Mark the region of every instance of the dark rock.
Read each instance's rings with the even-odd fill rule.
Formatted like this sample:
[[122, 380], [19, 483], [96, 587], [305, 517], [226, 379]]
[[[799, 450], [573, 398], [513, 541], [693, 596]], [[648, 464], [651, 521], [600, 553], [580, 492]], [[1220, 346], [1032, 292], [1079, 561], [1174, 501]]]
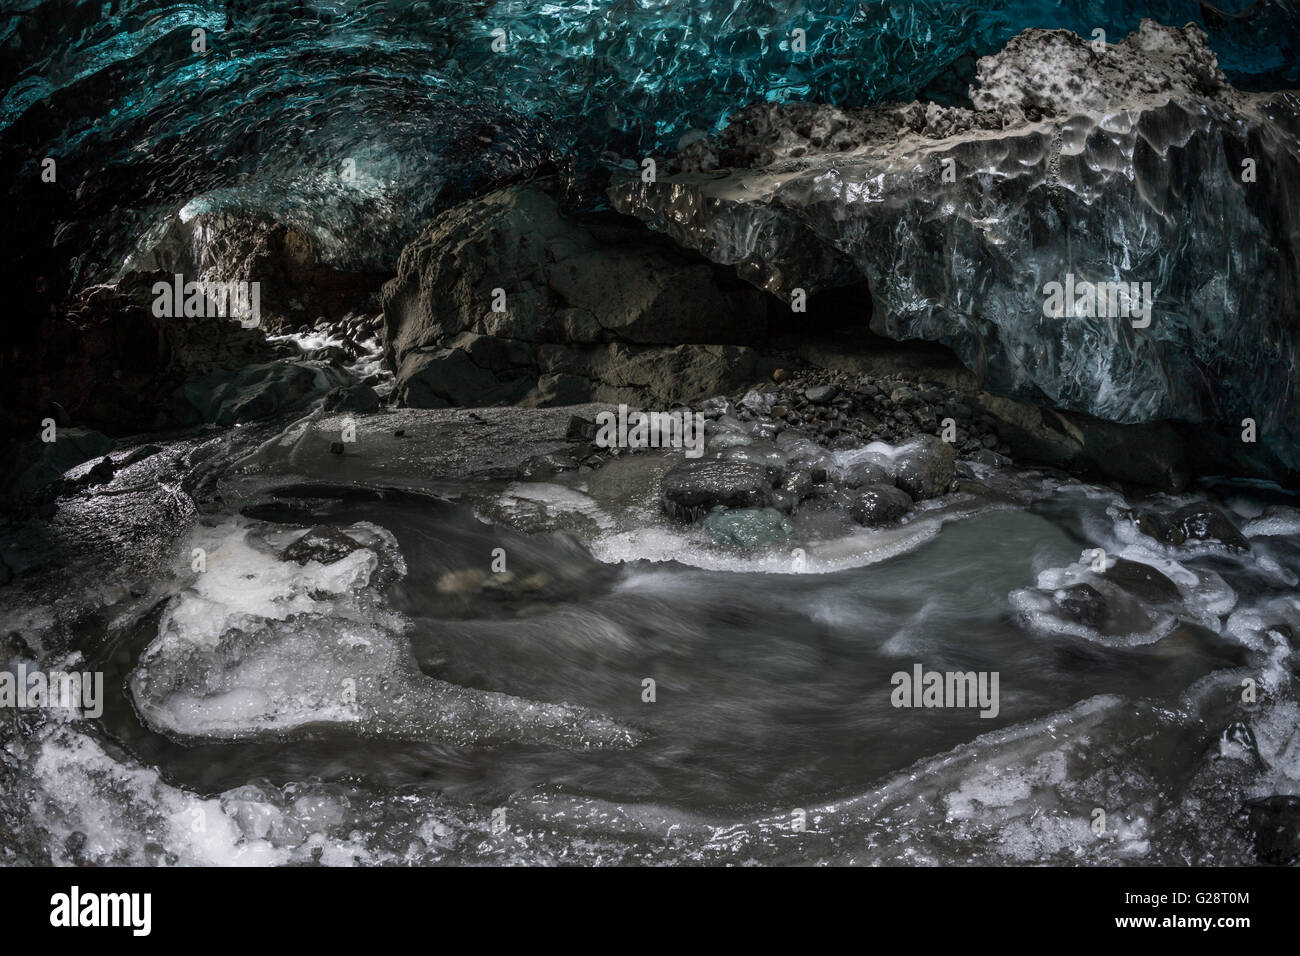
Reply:
[[1110, 613], [1103, 595], [1090, 585], [1080, 583], [1058, 590], [1053, 596], [1057, 605], [1073, 619], [1092, 628], [1101, 628]]
[[313, 527], [287, 547], [281, 554], [282, 560], [291, 561], [304, 565], [310, 561], [317, 561], [323, 564], [330, 564], [363, 547], [362, 545], [336, 527], [319, 525]]
[[955, 452], [950, 445], [933, 436], [925, 435], [919, 437], [899, 454], [896, 464], [895, 483], [915, 500], [923, 500], [936, 497], [945, 493], [955, 477]]
[[860, 461], [850, 466], [846, 471], [842, 483], [846, 488], [855, 489], [866, 485], [889, 484], [893, 482], [893, 478], [882, 464], [871, 461]]
[[1290, 865], [1300, 860], [1300, 797], [1289, 795], [1277, 795], [1246, 801], [1242, 809], [1243, 822], [1252, 834], [1255, 853], [1260, 861], [1268, 864], [1281, 866]]
[[380, 408], [380, 398], [373, 388], [363, 384], [356, 384], [336, 387], [326, 394], [323, 405], [324, 411], [333, 412], [373, 413]]
[[1233, 550], [1250, 550], [1250, 543], [1223, 513], [1209, 504], [1197, 502], [1179, 509], [1167, 517], [1157, 512], [1131, 510], [1126, 513], [1139, 531], [1165, 544], [1177, 546], [1190, 541], [1218, 541]]
[[341, 346], [329, 345], [307, 351], [304, 356], [305, 360], [325, 362], [337, 366], [343, 365], [351, 357]]
[[853, 499], [849, 510], [853, 520], [860, 524], [873, 527], [897, 521], [911, 510], [913, 502], [909, 495], [895, 486], [884, 484], [877, 484], [860, 488]]
[[[653, 407], [681, 397], [724, 391], [761, 371], [753, 356], [733, 354], [737, 344], [762, 337], [766, 306], [763, 295], [724, 270], [621, 217], [605, 214], [567, 215], [543, 183], [506, 187], [445, 211], [401, 255], [397, 277], [384, 287], [385, 360], [396, 375], [393, 397], [398, 405], [432, 407], [498, 404], [555, 405], [611, 399]], [[504, 311], [492, 311], [494, 288], [505, 290]]]
[[833, 401], [839, 395], [839, 389], [833, 385], [811, 387], [805, 390], [804, 394], [807, 400], [815, 404], [824, 405]]
[[786, 470], [781, 479], [779, 489], [792, 494], [798, 499], [805, 497], [809, 494], [813, 483], [811, 469], [796, 467], [791, 467]]
[[1121, 558], [1114, 558], [1114, 564], [1103, 573], [1103, 577], [1129, 592], [1148, 601], [1161, 602], [1177, 602], [1181, 597], [1179, 587], [1164, 574], [1151, 566]]
[[1012, 464], [1012, 459], [985, 448], [981, 448], [969, 456], [970, 460], [983, 465], [1000, 469], [1008, 467]]
[[597, 431], [596, 422], [586, 420], [578, 416], [571, 416], [566, 432], [566, 440], [570, 441], [593, 442]]
[[527, 458], [518, 467], [518, 473], [519, 477], [532, 480], [539, 480], [551, 477], [560, 472], [573, 470], [578, 467], [578, 462], [573, 454], [566, 452], [557, 452]]
[[116, 471], [116, 467], [111, 457], [106, 456], [88, 470], [84, 481], [88, 485], [105, 484], [111, 482]]
[[682, 463], [670, 470], [663, 478], [661, 488], [662, 501], [665, 511], [679, 520], [696, 521], [714, 507], [743, 508], [764, 507], [770, 502], [771, 486], [765, 466], [748, 462], [729, 460], [702, 459]]
[[1185, 540], [1213, 540], [1218, 541], [1235, 550], [1250, 550], [1250, 543], [1223, 513], [1216, 508], [1202, 503], [1195, 503], [1179, 509], [1170, 518], [1170, 523]]
[[274, 362], [246, 367], [232, 373], [219, 372], [187, 382], [174, 392], [176, 415], [191, 424], [205, 422], [228, 426], [264, 419], [302, 405], [309, 399], [346, 381], [346, 373], [290, 362]]
[[66, 472], [80, 464], [105, 454], [113, 448], [113, 441], [99, 432], [85, 428], [57, 429], [54, 441], [46, 443], [37, 438], [19, 446], [6, 464], [0, 486], [5, 496], [16, 500], [26, 498], [55, 482]]
[[161, 446], [154, 444], [145, 444], [134, 449], [126, 455], [117, 464], [118, 471], [163, 451]]
[[1157, 512], [1130, 509], [1125, 512], [1125, 516], [1132, 522], [1139, 532], [1167, 544], [1182, 544], [1185, 539], [1185, 535], [1171, 523], [1167, 517]]
[[125, 278], [118, 286], [93, 286], [69, 300], [61, 311], [37, 317], [17, 330], [15, 347], [0, 351], [0, 431], [24, 433], [38, 427], [46, 417], [115, 435], [139, 433], [155, 427], [186, 423], [169, 419], [169, 393], [188, 378], [271, 358], [274, 352], [260, 329], [244, 329], [236, 322], [218, 318], [158, 319], [150, 310], [151, 297], [146, 279], [137, 284]]
[[340, 455], [344, 454], [344, 444], [340, 441], [332, 441], [329, 446], [329, 450], [331, 454]]

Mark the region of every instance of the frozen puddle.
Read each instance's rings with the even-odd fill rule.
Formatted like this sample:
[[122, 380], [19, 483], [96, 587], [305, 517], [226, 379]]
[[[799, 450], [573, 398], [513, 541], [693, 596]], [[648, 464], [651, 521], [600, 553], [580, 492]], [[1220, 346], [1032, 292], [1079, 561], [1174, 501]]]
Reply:
[[[190, 585], [171, 599], [162, 614], [157, 634], [130, 675], [129, 686], [139, 714], [148, 728], [174, 739], [237, 739], [329, 728], [402, 739], [432, 740], [456, 746], [519, 742], [574, 748], [629, 746], [636, 742], [636, 733], [586, 709], [470, 689], [430, 678], [419, 670], [405, 634], [407, 621], [387, 607], [375, 585], [406, 573], [393, 537], [383, 529], [364, 522], [341, 529], [344, 543], [302, 563], [281, 556], [304, 532], [264, 533], [239, 518], [197, 532], [190, 546], [194, 570]], [[343, 555], [347, 539], [359, 546]]]

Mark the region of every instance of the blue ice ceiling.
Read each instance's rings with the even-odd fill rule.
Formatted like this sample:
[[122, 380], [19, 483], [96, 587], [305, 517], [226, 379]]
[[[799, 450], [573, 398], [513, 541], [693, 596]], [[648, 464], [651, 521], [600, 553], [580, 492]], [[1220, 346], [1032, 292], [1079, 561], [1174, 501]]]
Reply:
[[[71, 284], [106, 276], [146, 228], [184, 207], [262, 209], [317, 236], [328, 258], [344, 267], [390, 267], [399, 249], [438, 209], [484, 186], [554, 165], [582, 191], [608, 162], [672, 147], [687, 130], [717, 128], [736, 108], [757, 100], [806, 100], [856, 105], [918, 97], [959, 103], [978, 57], [993, 52], [1027, 26], [1066, 28], [1087, 36], [1099, 27], [1115, 42], [1145, 18], [1203, 25], [1233, 83], [1252, 90], [1300, 86], [1300, 15], [1292, 2], [1221, 0], [1217, 8], [1188, 0], [1066, 0], [876, 2], [713, 0], [586, 0], [582, 2], [419, 2], [415, 0], [237, 0], [227, 3], [88, 2], [5, 0], [0, 29], [0, 150], [15, 226], [8, 236], [24, 253], [56, 245], [51, 265]], [[40, 162], [56, 159], [56, 184], [40, 183]], [[791, 49], [795, 29], [805, 30], [806, 50]], [[203, 29], [206, 52], [194, 52], [194, 29]]]

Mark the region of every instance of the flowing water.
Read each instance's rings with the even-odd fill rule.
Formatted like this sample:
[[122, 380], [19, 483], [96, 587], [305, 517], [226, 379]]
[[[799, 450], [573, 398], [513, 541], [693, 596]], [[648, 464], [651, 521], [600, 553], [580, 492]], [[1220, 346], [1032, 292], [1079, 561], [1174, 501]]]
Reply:
[[[270, 431], [223, 439], [222, 454], [186, 452], [209, 492], [196, 521], [160, 544], [138, 598], [68, 620], [65, 668], [104, 672], [107, 703], [98, 721], [21, 711], [9, 727], [1, 790], [10, 850], [54, 862], [297, 862], [870, 863], [1025, 862], [1242, 863], [1256, 859], [1238, 812], [1247, 799], [1298, 792], [1300, 768], [1292, 647], [1300, 620], [1300, 509], [1277, 489], [1227, 484], [1198, 490], [1230, 511], [1252, 541], [1246, 554], [1208, 545], [1166, 548], [1132, 530], [1119, 492], [1031, 471], [981, 471], [982, 486], [927, 504], [895, 530], [857, 529], [835, 514], [799, 513], [790, 542], [740, 554], [661, 514], [656, 490], [673, 453], [627, 455], [596, 471], [545, 480], [304, 481], [277, 451], [287, 439]], [[896, 707], [894, 674], [923, 670], [997, 675], [996, 706]], [[353, 540], [347, 552], [300, 564], [281, 555], [309, 527], [337, 528]], [[1104, 627], [1061, 612], [1060, 589], [1090, 581], [1113, 608]], [[5, 628], [49, 649], [60, 626], [38, 606], [6, 608]], [[1117, 588], [1103, 572], [1118, 556], [1159, 569], [1175, 589]], [[1245, 678], [1258, 688], [1255, 702], [1242, 700]]]

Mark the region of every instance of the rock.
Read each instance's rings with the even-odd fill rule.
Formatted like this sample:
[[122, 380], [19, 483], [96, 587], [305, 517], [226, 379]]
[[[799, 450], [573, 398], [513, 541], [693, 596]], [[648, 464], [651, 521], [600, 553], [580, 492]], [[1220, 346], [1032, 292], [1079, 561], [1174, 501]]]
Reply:
[[763, 508], [770, 502], [771, 485], [766, 467], [751, 462], [702, 459], [678, 464], [664, 476], [661, 486], [662, 501], [665, 512], [681, 521], [695, 521], [715, 507], [740, 508]]
[[985, 466], [1000, 469], [1004, 469], [1008, 467], [1012, 464], [1012, 460], [1005, 456], [984, 448], [982, 448], [969, 456], [969, 460]]
[[329, 345], [307, 351], [303, 357], [310, 361], [318, 361], [340, 366], [346, 363], [350, 358], [349, 354], [339, 346]]
[[1110, 614], [1104, 596], [1090, 585], [1079, 583], [1056, 591], [1053, 595], [1054, 602], [1071, 618], [1091, 628], [1100, 628]]
[[859, 488], [850, 505], [850, 513], [853, 520], [860, 524], [873, 527], [897, 521], [911, 510], [913, 503], [908, 494], [893, 485], [883, 484], [876, 484]]
[[1254, 769], [1263, 771], [1268, 769], [1259, 752], [1258, 743], [1252, 728], [1245, 720], [1235, 720], [1223, 729], [1219, 741], [1219, 756], [1227, 758], [1240, 758], [1248, 762]]
[[716, 396], [707, 399], [699, 404], [699, 411], [709, 420], [715, 420], [732, 413], [732, 407], [730, 401], [724, 396]]
[[31, 434], [47, 417], [119, 436], [182, 423], [168, 419], [171, 391], [187, 379], [219, 369], [232, 370], [252, 362], [269, 360], [274, 353], [261, 330], [241, 328], [236, 322], [215, 318], [162, 319], [151, 314], [149, 287], [124, 280], [117, 286], [92, 286], [67, 301], [61, 310], [35, 317], [14, 330], [12, 347], [0, 351], [0, 432]]
[[43, 442], [38, 437], [20, 446], [11, 458], [0, 486], [6, 498], [24, 499], [36, 493], [58, 479], [69, 470], [89, 460], [106, 454], [113, 446], [113, 441], [101, 432], [82, 428], [69, 428], [56, 430], [54, 442]]
[[281, 559], [304, 565], [312, 560], [323, 564], [331, 564], [364, 546], [336, 527], [321, 525], [313, 527], [287, 547], [281, 554]]
[[790, 377], [789, 372], [783, 368], [778, 368], [773, 373], [772, 377], [774, 382], [779, 384], [788, 381]]
[[567, 452], [556, 452], [527, 458], [518, 467], [518, 475], [522, 478], [532, 480], [542, 480], [564, 471], [575, 470], [578, 466], [578, 462], [573, 455]]
[[1103, 577], [1129, 592], [1149, 602], [1175, 602], [1180, 600], [1181, 596], [1178, 586], [1164, 574], [1149, 565], [1120, 558], [1113, 558], [1114, 564], [1103, 572]]
[[1206, 503], [1194, 503], [1183, 507], [1167, 517], [1157, 512], [1131, 510], [1126, 513], [1139, 531], [1167, 545], [1179, 546], [1189, 541], [1217, 541], [1232, 550], [1250, 550], [1250, 543], [1221, 511]]
[[1157, 512], [1130, 509], [1125, 512], [1125, 516], [1132, 522], [1139, 532], [1166, 544], [1182, 544], [1185, 538], [1181, 531], [1175, 528], [1167, 517]]
[[778, 510], [771, 508], [744, 508], [713, 511], [706, 516], [701, 524], [704, 531], [716, 542], [723, 545], [748, 549], [787, 541], [793, 536], [793, 530]]
[[332, 441], [329, 445], [329, 453], [336, 455], [343, 455], [345, 450], [344, 445], [341, 441]]
[[896, 461], [895, 484], [917, 501], [936, 497], [945, 493], [955, 477], [955, 453], [950, 445], [933, 436], [923, 435], [904, 446]]
[[[402, 253], [396, 278], [384, 286], [385, 360], [396, 376], [393, 395], [399, 405], [417, 406], [508, 404], [550, 405], [616, 398], [634, 405], [637, 394], [653, 393], [647, 408], [679, 398], [725, 391], [759, 371], [752, 358], [718, 352], [762, 336], [767, 308], [762, 295], [724, 270], [623, 218], [607, 214], [567, 215], [543, 182], [503, 188], [445, 211]], [[494, 288], [505, 291], [504, 311], [494, 311]]]
[[334, 388], [326, 394], [323, 405], [323, 410], [329, 412], [343, 412], [370, 413], [378, 411], [380, 407], [380, 399], [374, 389], [363, 384], [354, 384]]
[[999, 438], [1009, 446], [1016, 461], [1028, 464], [1045, 464], [1088, 477], [1096, 477], [1153, 486], [1169, 491], [1180, 491], [1187, 485], [1190, 466], [1186, 441], [1174, 426], [1166, 422], [1127, 425], [1108, 422], [1088, 415], [1041, 408], [1003, 397], [982, 394], [978, 397], [982, 411], [990, 418]]
[[444, 573], [439, 579], [435, 586], [439, 594], [459, 595], [474, 593], [481, 590], [487, 577], [487, 573], [481, 569], [474, 568]]
[[85, 477], [86, 484], [91, 485], [105, 484], [111, 482], [116, 471], [116, 467], [111, 457], [106, 456], [89, 469]]
[[161, 446], [154, 444], [144, 444], [132, 450], [119, 461], [117, 465], [118, 470], [126, 468], [136, 463], [163, 451]]
[[205, 422], [228, 426], [264, 419], [302, 405], [309, 399], [345, 382], [346, 374], [327, 367], [317, 367], [289, 362], [273, 362], [244, 368], [232, 373], [220, 372], [187, 382], [174, 392], [176, 417], [194, 424]]
[[596, 422], [586, 420], [578, 416], [571, 416], [566, 432], [566, 440], [571, 441], [590, 442], [594, 441], [597, 430]]
[[739, 403], [740, 408], [744, 409], [756, 415], [765, 415], [769, 414], [776, 398], [774, 393], [750, 389], [742, 398]]
[[834, 400], [839, 395], [839, 390], [836, 386], [830, 385], [811, 387], [805, 390], [804, 395], [807, 400], [813, 403], [822, 405], [827, 404]]
[[[1130, 37], [1101, 48], [1069, 30], [1027, 29], [977, 64], [969, 110], [921, 103], [853, 110], [828, 105], [760, 103], [735, 111], [719, 137], [692, 145], [673, 170], [647, 183], [632, 175], [616, 179], [609, 192], [612, 204], [785, 299], [866, 280], [873, 300], [872, 331], [899, 340], [922, 338], [951, 345], [966, 366], [984, 375], [990, 392], [1123, 424], [1176, 420], [1239, 432], [1244, 417], [1259, 420], [1259, 443], [1291, 470], [1300, 468], [1300, 392], [1292, 387], [1300, 348], [1300, 321], [1282, 303], [1300, 302], [1300, 208], [1289, 190], [1300, 174], [1300, 92], [1244, 93], [1229, 85], [1200, 26], [1166, 27], [1145, 19]], [[1105, 308], [1059, 319], [1049, 315], [1049, 284], [1100, 279], [1149, 288], [1150, 315], [1117, 316]], [[1241, 160], [1249, 156], [1258, 167], [1255, 182], [1243, 184]], [[1262, 359], [1257, 343], [1272, 343]]]
[[1219, 541], [1231, 549], [1247, 551], [1251, 549], [1251, 545], [1245, 537], [1219, 509], [1202, 503], [1195, 503], [1179, 509], [1170, 517], [1170, 524], [1184, 540]]
[[1291, 865], [1300, 860], [1300, 797], [1289, 795], [1277, 795], [1247, 801], [1242, 808], [1243, 821], [1252, 834], [1255, 852], [1260, 861], [1268, 864], [1282, 866]]
[[780, 480], [779, 489], [794, 496], [796, 501], [808, 496], [811, 492], [813, 482], [811, 469], [795, 466], [787, 469]]
[[868, 460], [856, 462], [846, 469], [842, 483], [846, 488], [855, 489], [868, 485], [887, 484], [892, 484], [894, 479], [888, 470], [881, 464], [875, 461]]
[[376, 271], [345, 271], [326, 263], [319, 245], [309, 234], [284, 225], [265, 215], [227, 212], [204, 212], [184, 220], [177, 216], [170, 219], [156, 243], [148, 251], [127, 258], [125, 272], [182, 274], [186, 281], [258, 281], [260, 324], [267, 329], [286, 331], [314, 318], [318, 329], [338, 328], [349, 312], [361, 306], [377, 305], [378, 293], [388, 274]]

